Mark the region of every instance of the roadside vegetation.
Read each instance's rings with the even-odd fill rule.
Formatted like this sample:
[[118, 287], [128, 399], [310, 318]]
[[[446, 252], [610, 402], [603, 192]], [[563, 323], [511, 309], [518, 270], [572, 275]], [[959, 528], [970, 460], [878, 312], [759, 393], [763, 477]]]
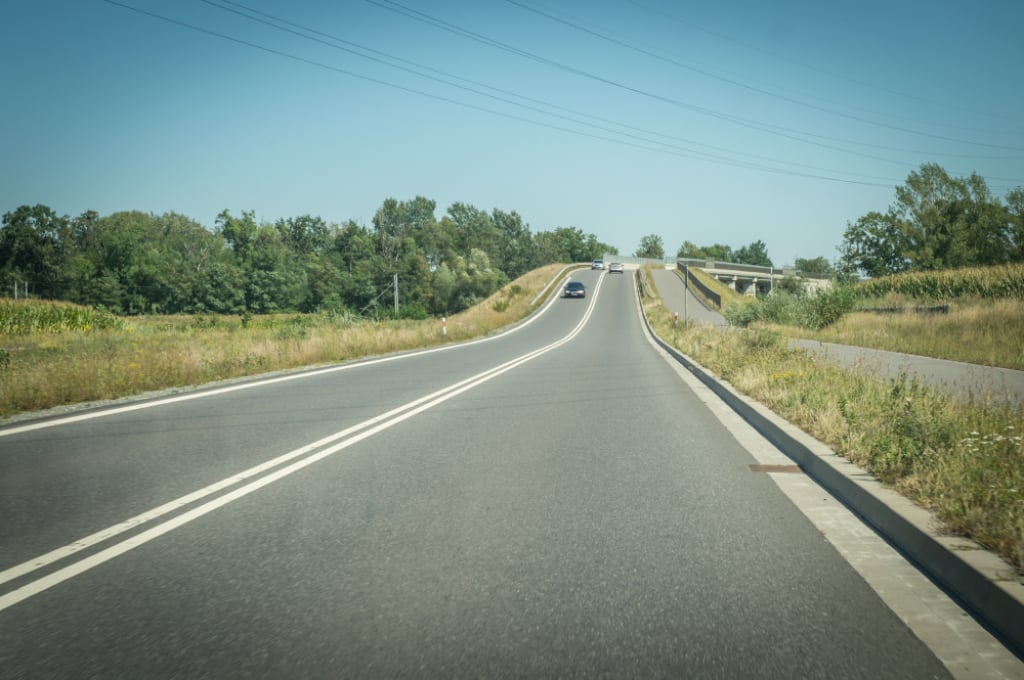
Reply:
[[506, 285], [484, 301], [447, 319], [446, 335], [440, 318], [420, 320], [375, 320], [344, 313], [257, 315], [187, 315], [116, 317], [110, 313], [70, 304], [30, 300], [0, 300], [0, 417], [62, 405], [124, 397], [155, 390], [196, 385], [272, 371], [332, 363], [485, 336], [525, 317], [535, 308], [530, 302], [563, 266], [556, 264], [535, 270]]
[[[789, 348], [784, 334], [761, 323], [744, 328], [717, 329], [704, 325], [686, 327], [675, 322], [656, 294], [643, 303], [654, 329], [662, 338], [747, 395], [760, 402], [921, 505], [934, 511], [952, 533], [966, 536], [1001, 555], [1019, 570], [1024, 569], [1024, 405], [1007, 400], [978, 397], [967, 404], [946, 392], [927, 386], [906, 374], [888, 380], [844, 368], [807, 352]], [[1003, 314], [1021, 310], [1013, 301], [988, 301]], [[1019, 332], [1002, 340], [1010, 344], [1022, 336]]]
[[1024, 370], [1024, 264], [966, 268], [957, 270], [905, 273], [852, 284], [836, 284], [831, 289], [814, 294], [804, 293], [802, 289], [780, 290], [759, 302], [727, 303], [724, 314], [734, 326], [774, 330], [788, 336], [902, 352], [938, 358]]

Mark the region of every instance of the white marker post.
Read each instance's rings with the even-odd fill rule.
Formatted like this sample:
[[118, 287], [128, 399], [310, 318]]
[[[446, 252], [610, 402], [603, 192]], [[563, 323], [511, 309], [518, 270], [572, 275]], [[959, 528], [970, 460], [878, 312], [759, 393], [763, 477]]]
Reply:
[[443, 336], [447, 336], [447, 321], [446, 317], [442, 317], [442, 334]]

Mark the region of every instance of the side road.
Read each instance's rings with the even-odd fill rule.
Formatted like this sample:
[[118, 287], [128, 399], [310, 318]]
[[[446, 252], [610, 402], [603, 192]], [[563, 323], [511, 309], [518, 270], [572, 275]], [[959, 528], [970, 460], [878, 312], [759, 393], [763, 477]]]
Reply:
[[[859, 515], [882, 536], [919, 566], [922, 571], [958, 600], [1003, 641], [1019, 658], [1024, 658], [1024, 584], [1009, 565], [971, 541], [940, 534], [930, 513], [888, 489], [819, 442], [756, 402], [735, 392], [729, 385], [718, 380], [687, 356], [658, 338], [660, 345], [768, 440], [800, 466], [803, 471]], [[682, 281], [671, 271], [654, 271], [655, 283], [667, 305], [675, 305], [685, 292]], [[929, 360], [908, 366], [897, 361], [875, 364], [881, 370], [927, 370], [932, 361], [960, 368], [957, 385], [981, 384], [969, 382], [964, 376], [976, 376], [972, 365]], [[846, 360], [864, 366], [864, 356], [858, 352], [842, 353]], [[828, 353], [831, 357], [843, 361], [837, 353]], [[896, 356], [902, 360], [906, 355], [884, 352]], [[825, 347], [820, 351], [831, 352], [833, 348]], [[1019, 391], [1024, 383], [1014, 383]], [[876, 350], [862, 350], [873, 355]]]
[[[1018, 402], [1024, 401], [1024, 371], [978, 365], [860, 347], [791, 338], [790, 347], [801, 347], [846, 366], [859, 368], [884, 377], [894, 377], [903, 372], [915, 376], [925, 383], [937, 387], [947, 387], [963, 398], [977, 398], [986, 396]], [[719, 312], [707, 309], [699, 299], [686, 289], [678, 275], [672, 270], [653, 270], [653, 277], [664, 302], [670, 310], [677, 311], [682, 319], [686, 310], [691, 320], [724, 327], [729, 324]]]

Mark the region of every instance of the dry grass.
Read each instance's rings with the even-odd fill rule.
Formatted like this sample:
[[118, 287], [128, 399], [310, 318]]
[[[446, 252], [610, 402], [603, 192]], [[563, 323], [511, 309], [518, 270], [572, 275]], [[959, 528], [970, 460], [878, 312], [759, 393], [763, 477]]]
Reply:
[[[55, 327], [49, 332], [32, 331], [0, 334], [0, 417], [62, 405], [123, 397], [155, 390], [199, 384], [279, 370], [332, 363], [453, 342], [492, 333], [527, 316], [534, 309], [530, 303], [562, 266], [552, 265], [523, 276], [473, 308], [448, 319], [448, 334], [443, 335], [441, 320], [376, 322], [324, 315], [283, 315], [249, 318], [211, 316], [142, 317], [122, 320], [116, 327], [100, 328], [83, 324], [73, 331]], [[52, 304], [33, 302], [38, 308]], [[58, 305], [63, 314], [67, 305]]]
[[645, 302], [645, 308], [657, 334], [741, 391], [760, 402], [916, 502], [935, 511], [951, 532], [967, 536], [1004, 557], [1019, 570], [1024, 567], [1024, 405], [1001, 402], [963, 403], [944, 391], [930, 388], [906, 375], [884, 379], [847, 369], [803, 351], [788, 349], [783, 336], [768, 329], [716, 329], [709, 326], [683, 327], [672, 323], [669, 312], [656, 298]]
[[[790, 336], [899, 352], [985, 365], [1024, 370], [1024, 301], [1015, 299], [989, 300], [957, 300], [951, 304], [949, 314], [924, 314], [909, 312], [898, 314], [884, 314], [869, 312], [857, 312], [849, 314], [832, 326], [819, 331], [787, 326], [767, 326], [772, 329]], [[894, 306], [912, 308], [914, 303], [898, 299], [889, 299], [883, 302]]]

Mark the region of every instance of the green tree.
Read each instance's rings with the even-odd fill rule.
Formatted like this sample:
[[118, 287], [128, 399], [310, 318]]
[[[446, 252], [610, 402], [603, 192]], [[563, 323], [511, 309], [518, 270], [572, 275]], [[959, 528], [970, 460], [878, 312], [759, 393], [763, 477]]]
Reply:
[[494, 208], [491, 216], [491, 220], [495, 227], [499, 236], [498, 251], [493, 259], [497, 268], [503, 271], [509, 279], [514, 279], [535, 268], [538, 264], [538, 251], [537, 246], [528, 226], [517, 212], [513, 211], [509, 213]]
[[705, 259], [705, 254], [701, 248], [689, 240], [684, 240], [677, 250], [676, 258]]
[[400, 202], [393, 198], [387, 198], [374, 216], [373, 221], [378, 252], [384, 260], [386, 268], [391, 272], [397, 271], [400, 259], [410, 251], [418, 247], [431, 255], [431, 259], [436, 259], [438, 244], [434, 241], [437, 233], [435, 216], [436, 202], [417, 195], [413, 200]]
[[307, 300], [309, 291], [306, 273], [296, 262], [278, 230], [273, 226], [265, 224], [259, 227], [252, 245], [252, 254], [246, 270], [248, 281], [246, 289], [246, 309], [258, 313], [265, 313], [302, 310]]
[[145, 311], [161, 311], [167, 313], [208, 311], [220, 313], [236, 313], [244, 310], [245, 290], [243, 272], [223, 238], [188, 217], [172, 212], [153, 218], [157, 231], [151, 247], [146, 252], [145, 265], [151, 272], [151, 287], [144, 296]]
[[953, 178], [938, 164], [923, 164], [919, 171], [910, 172], [905, 184], [896, 188], [896, 201], [893, 208], [903, 235], [903, 255], [909, 259], [913, 269], [931, 269], [994, 264], [1007, 261], [1010, 249], [1010, 231], [1009, 218], [1005, 208], [993, 199], [983, 179], [974, 173], [968, 178]]
[[768, 267], [774, 266], [767, 252], [766, 244], [762, 240], [758, 240], [748, 245], [743, 247], [733, 253], [733, 262], [740, 264], [744, 264]]
[[905, 237], [896, 214], [891, 211], [886, 213], [871, 212], [848, 225], [844, 233], [843, 242], [839, 249], [841, 256], [841, 268], [847, 275], [858, 271], [870, 277], [879, 277], [906, 271], [911, 268], [911, 261], [906, 255]]
[[492, 267], [487, 253], [480, 249], [473, 249], [467, 259], [458, 254], [441, 265], [434, 274], [432, 281], [433, 291], [433, 313], [455, 313], [481, 301], [496, 291], [508, 281], [503, 272]]
[[553, 231], [545, 231], [534, 234], [534, 242], [536, 249], [538, 265], [560, 262], [569, 262], [569, 256], [563, 254], [561, 241]]
[[222, 237], [235, 254], [239, 263], [246, 263], [251, 258], [251, 251], [259, 228], [255, 219], [255, 213], [243, 211], [241, 217], [235, 218], [227, 210], [223, 210], [216, 219], [216, 230]]
[[456, 252], [467, 258], [473, 249], [479, 249], [489, 253], [497, 253], [500, 239], [500, 233], [489, 214], [471, 205], [456, 202], [447, 209], [447, 218], [453, 229], [454, 241], [452, 245]]
[[69, 254], [73, 248], [71, 223], [68, 218], [60, 216], [47, 206], [38, 204], [34, 206], [22, 205], [13, 211], [4, 214], [0, 228], [0, 285], [4, 291], [13, 291], [15, 282], [22, 286], [27, 283], [32, 293], [39, 297], [59, 299], [65, 292], [65, 272]]
[[329, 244], [332, 229], [322, 218], [307, 215], [279, 220], [275, 225], [279, 232], [285, 245], [296, 254], [305, 255], [322, 252]]
[[727, 262], [733, 261], [733, 250], [728, 246], [717, 243], [709, 246], [699, 246], [687, 240], [679, 248], [677, 252], [677, 257], [682, 258], [689, 258], [711, 260]]
[[1009, 260], [1017, 262], [1024, 262], [1024, 187], [1017, 187], [1006, 194], [1007, 212], [1010, 227], [1009, 231], [1010, 237], [1010, 243]]
[[664, 245], [661, 236], [654, 234], [650, 234], [642, 237], [638, 248], [634, 253], [635, 257], [654, 259], [665, 259]]
[[801, 258], [796, 258], [795, 265], [796, 270], [803, 274], [826, 276], [831, 277], [835, 275], [835, 270], [832, 264], [824, 256], [809, 259]]

